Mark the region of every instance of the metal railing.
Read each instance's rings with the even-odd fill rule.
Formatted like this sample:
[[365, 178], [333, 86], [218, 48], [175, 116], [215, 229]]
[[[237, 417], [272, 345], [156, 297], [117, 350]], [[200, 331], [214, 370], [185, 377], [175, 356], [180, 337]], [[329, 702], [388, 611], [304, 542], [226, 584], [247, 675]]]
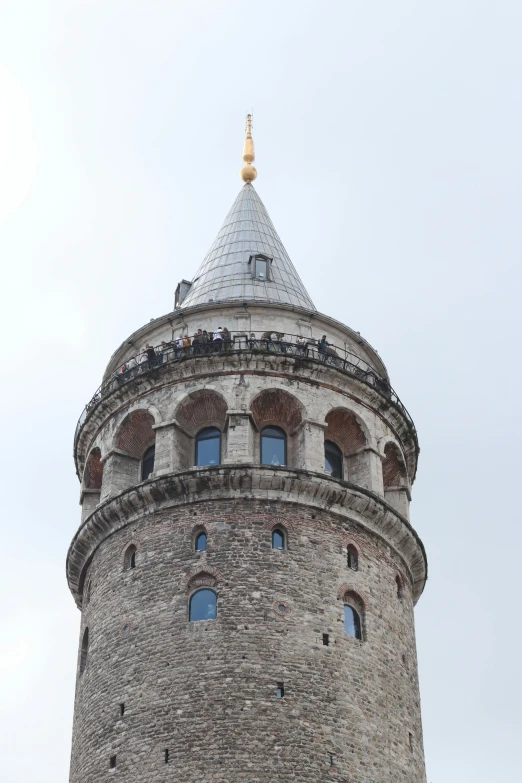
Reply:
[[291, 356], [298, 360], [308, 360], [321, 363], [342, 370], [374, 387], [398, 407], [414, 430], [412, 418], [389, 383], [370, 365], [361, 358], [339, 347], [310, 338], [273, 332], [227, 334], [220, 340], [212, 340], [206, 343], [194, 343], [192, 338], [189, 345], [179, 345], [176, 340], [162, 344], [128, 359], [120, 368], [104, 380], [84, 409], [78, 421], [75, 432], [75, 446], [80, 431], [89, 416], [101, 401], [120, 388], [138, 377], [160, 371], [168, 364], [214, 355], [221, 355], [241, 353], [282, 355]]

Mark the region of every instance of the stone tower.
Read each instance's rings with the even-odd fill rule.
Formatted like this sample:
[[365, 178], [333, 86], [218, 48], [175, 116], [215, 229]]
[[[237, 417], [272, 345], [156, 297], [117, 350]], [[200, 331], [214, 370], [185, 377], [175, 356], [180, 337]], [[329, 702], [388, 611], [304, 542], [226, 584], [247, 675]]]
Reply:
[[81, 616], [70, 783], [98, 783], [112, 775], [128, 783], [305, 783], [422, 783], [425, 779], [413, 608], [424, 587], [427, 571], [424, 548], [409, 520], [410, 491], [417, 467], [418, 445], [414, 424], [391, 386], [385, 366], [373, 348], [360, 335], [329, 316], [317, 313], [252, 183], [257, 173], [249, 118], [242, 173], [244, 185], [194, 279], [178, 284], [174, 311], [139, 328], [113, 354], [100, 387], [87, 406], [77, 426], [73, 451], [81, 487], [82, 521], [68, 552], [66, 575]]

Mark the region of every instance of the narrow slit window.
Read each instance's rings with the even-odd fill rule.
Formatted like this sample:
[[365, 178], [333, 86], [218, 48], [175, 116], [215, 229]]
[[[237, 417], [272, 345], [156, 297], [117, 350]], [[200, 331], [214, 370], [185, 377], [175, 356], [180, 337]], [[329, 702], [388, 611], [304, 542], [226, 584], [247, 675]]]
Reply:
[[155, 445], [151, 445], [145, 452], [142, 459], [142, 466], [141, 477], [143, 481], [149, 478], [154, 469], [155, 453]]
[[276, 697], [280, 699], [284, 697], [285, 693], [284, 683], [282, 682], [278, 682], [277, 685], [276, 693]]
[[109, 766], [110, 769], [115, 769], [117, 765], [117, 757], [118, 756], [114, 755], [110, 757]]
[[88, 659], [89, 643], [89, 629], [85, 628], [84, 634], [83, 634], [81, 647], [80, 658], [80, 675], [82, 675], [86, 668]]
[[206, 532], [202, 531], [196, 536], [195, 543], [195, 551], [206, 551], [207, 547], [207, 536]]
[[164, 752], [164, 762], [165, 764], [169, 763], [169, 749], [165, 749]]
[[413, 736], [412, 732], [409, 732], [409, 747], [411, 752], [413, 752]]
[[137, 549], [135, 545], [131, 544], [127, 549], [124, 556], [124, 570], [133, 570], [136, 566], [136, 559]]
[[351, 570], [358, 571], [358, 553], [356, 548], [352, 545], [347, 545], [347, 565]]
[[361, 620], [359, 614], [352, 606], [345, 604], [344, 609], [344, 627], [346, 634], [358, 640], [362, 640]]
[[272, 548], [276, 549], [285, 550], [285, 536], [283, 530], [277, 529], [272, 532]]
[[329, 646], [329, 634], [325, 633], [323, 633], [322, 636], [322, 640], [323, 646]]
[[121, 703], [119, 704], [120, 716], [123, 716], [125, 712], [125, 704], [123, 703]]

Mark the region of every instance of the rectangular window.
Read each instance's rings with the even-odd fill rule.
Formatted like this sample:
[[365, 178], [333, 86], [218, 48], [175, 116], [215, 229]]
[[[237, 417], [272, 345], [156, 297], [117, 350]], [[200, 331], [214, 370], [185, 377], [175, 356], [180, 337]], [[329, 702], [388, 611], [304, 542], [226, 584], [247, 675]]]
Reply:
[[256, 278], [263, 280], [267, 279], [268, 262], [264, 259], [256, 258], [255, 263], [255, 274]]
[[125, 712], [125, 705], [124, 703], [120, 703], [119, 706], [120, 712], [120, 716], [123, 716]]
[[329, 646], [329, 634], [325, 633], [323, 633], [322, 638], [322, 642], [324, 646]]
[[165, 749], [164, 752], [164, 760], [165, 764], [169, 763], [169, 749]]
[[278, 682], [277, 684], [277, 688], [276, 692], [277, 698], [283, 698], [285, 694], [284, 683], [282, 682]]
[[110, 769], [112, 769], [116, 768], [117, 764], [117, 759], [116, 755], [114, 755], [110, 757], [110, 765], [109, 763]]

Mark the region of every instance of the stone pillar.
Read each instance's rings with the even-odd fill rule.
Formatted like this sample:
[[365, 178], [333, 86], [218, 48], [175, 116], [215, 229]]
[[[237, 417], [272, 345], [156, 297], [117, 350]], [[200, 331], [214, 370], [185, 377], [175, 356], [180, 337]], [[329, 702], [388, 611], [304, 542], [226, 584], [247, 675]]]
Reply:
[[185, 470], [194, 466], [193, 439], [175, 419], [166, 422], [162, 422], [152, 427], [156, 435], [156, 444], [154, 470], [154, 476]]
[[382, 462], [382, 458], [380, 454], [377, 450], [367, 446], [364, 446], [352, 454], [346, 456], [346, 469], [345, 474], [346, 480], [365, 488], [369, 489], [381, 495], [383, 494]]
[[406, 486], [399, 486], [395, 487], [387, 487], [384, 491], [385, 500], [403, 516], [409, 521], [409, 507], [411, 498], [410, 489]]
[[223, 464], [241, 463], [254, 463], [254, 427], [250, 411], [244, 410], [227, 410], [227, 420], [225, 428], [227, 434], [226, 445], [226, 452], [223, 456], [222, 460]]
[[118, 449], [112, 449], [102, 460], [104, 467], [104, 475], [100, 501], [104, 501], [105, 499], [118, 493], [138, 483], [140, 479], [138, 474], [140, 459]]
[[292, 467], [306, 469], [315, 472], [325, 473], [324, 440], [324, 431], [328, 425], [309, 419], [304, 419], [293, 434], [294, 456]]
[[80, 503], [82, 507], [81, 521], [83, 522], [94, 510], [100, 502], [101, 490], [99, 489], [93, 489], [85, 488], [81, 490]]

